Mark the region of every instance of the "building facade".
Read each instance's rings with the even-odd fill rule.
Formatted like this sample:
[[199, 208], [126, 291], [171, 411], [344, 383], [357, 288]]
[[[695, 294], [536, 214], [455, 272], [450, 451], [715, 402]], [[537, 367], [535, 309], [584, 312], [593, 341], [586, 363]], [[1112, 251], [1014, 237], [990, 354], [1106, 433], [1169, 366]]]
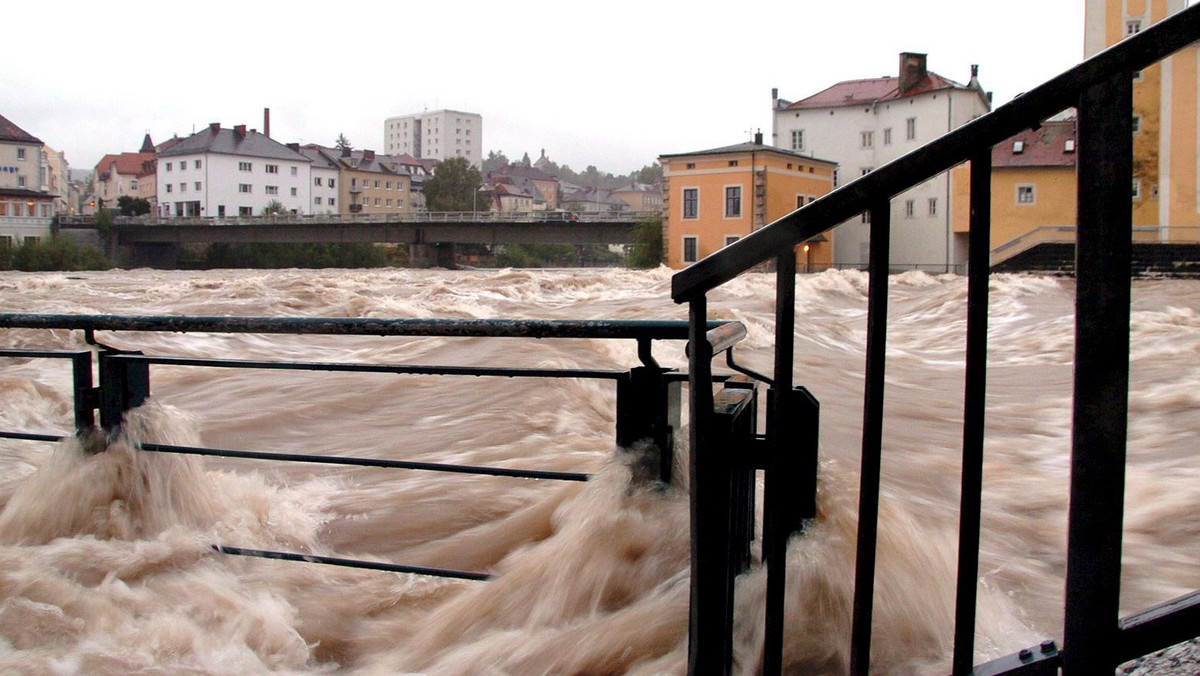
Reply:
[[55, 211], [54, 196], [42, 189], [44, 183], [48, 186], [48, 168], [40, 140], [0, 115], [0, 243], [13, 246], [50, 237], [52, 221]]
[[118, 199], [123, 196], [145, 199], [151, 204], [152, 209], [157, 209], [156, 155], [152, 150], [148, 152], [109, 154], [104, 156], [97, 164], [93, 173], [92, 195], [99, 200], [98, 207], [109, 208], [116, 208]]
[[[1192, 45], [1136, 74], [1134, 82], [1134, 173], [1132, 190], [1134, 226], [1157, 227], [1161, 241], [1196, 240], [1200, 221], [1200, 176], [1197, 147], [1200, 136], [1200, 122], [1197, 118], [1198, 92], [1200, 88], [1200, 46]], [[1187, 8], [1187, 0], [1087, 0], [1085, 14], [1085, 57], [1089, 57], [1154, 23]]]
[[410, 177], [398, 158], [378, 155], [372, 150], [342, 151], [338, 158], [340, 183], [339, 196], [345, 208], [339, 213], [369, 215], [396, 214], [411, 213]]
[[477, 169], [481, 168], [483, 156], [482, 144], [483, 127], [482, 118], [480, 114], [451, 110], [438, 110], [389, 118], [384, 123], [384, 151], [390, 155], [408, 154], [419, 159], [443, 160], [463, 156]]
[[311, 196], [311, 160], [294, 150], [242, 125], [227, 130], [214, 123], [207, 128], [158, 153], [157, 201], [160, 215], [166, 217], [201, 217], [218, 218], [259, 215], [273, 202], [281, 203], [285, 211], [297, 214], [310, 214]]
[[[667, 186], [664, 208], [664, 248], [669, 266], [676, 269], [685, 267], [744, 237], [832, 190], [837, 165], [833, 162], [763, 145], [760, 137], [754, 142], [695, 152], [659, 156]], [[832, 263], [830, 241], [823, 235], [797, 248], [797, 266], [802, 271], [825, 269]]]
[[[311, 185], [310, 190], [311, 205], [308, 214], [340, 214], [344, 205], [339, 190], [341, 163], [337, 160], [338, 150], [312, 144], [293, 148], [311, 161], [310, 168]], [[349, 213], [348, 207], [344, 213]]]
[[[849, 182], [990, 111], [990, 101], [977, 80], [977, 68], [973, 67], [970, 81], [964, 86], [928, 70], [925, 54], [901, 53], [898, 76], [841, 82], [795, 103], [778, 97], [778, 90], [772, 90], [773, 127], [772, 144], [779, 149], [828, 159], [839, 164], [834, 186]], [[903, 193], [891, 200], [892, 220], [891, 264], [945, 271], [966, 262], [966, 235], [954, 231], [954, 184], [949, 171]], [[833, 262], [839, 266], [866, 266], [869, 247], [869, 223], [865, 214], [839, 225], [834, 239]]]

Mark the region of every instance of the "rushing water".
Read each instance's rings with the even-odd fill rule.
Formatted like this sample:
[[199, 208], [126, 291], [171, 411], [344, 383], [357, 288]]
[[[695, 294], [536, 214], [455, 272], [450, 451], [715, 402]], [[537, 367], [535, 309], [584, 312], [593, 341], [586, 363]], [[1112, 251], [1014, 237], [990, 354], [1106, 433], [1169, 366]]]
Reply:
[[[685, 671], [689, 555], [687, 493], [639, 486], [613, 448], [615, 393], [610, 382], [153, 367], [151, 402], [129, 417], [126, 435], [88, 456], [79, 443], [0, 442], [0, 673], [198, 673], [659, 674]], [[1073, 281], [999, 275], [991, 284], [990, 356], [978, 658], [1016, 651], [1061, 630], [1073, 336]], [[0, 279], [4, 312], [271, 316], [682, 319], [686, 309], [670, 302], [668, 271], [253, 271], [167, 272], [139, 270], [71, 275], [5, 273]], [[966, 280], [909, 273], [892, 277], [881, 526], [873, 653], [876, 674], [945, 673], [952, 631]], [[1200, 429], [1200, 281], [1139, 281], [1134, 284], [1130, 442], [1122, 607], [1129, 613], [1200, 587], [1200, 463], [1192, 431]], [[786, 665], [792, 674], [844, 673], [847, 662], [864, 361], [866, 275], [833, 271], [798, 279], [795, 377], [822, 402], [820, 520], [789, 548]], [[617, 341], [101, 333], [104, 343], [161, 356], [622, 369], [637, 365], [636, 344]], [[166, 455], [134, 450], [137, 440], [251, 450], [349, 455], [596, 473], [589, 484]], [[68, 433], [71, 422], [70, 370], [61, 361], [0, 359], [0, 430]], [[746, 275], [710, 294], [710, 315], [748, 325], [738, 361], [765, 373], [771, 369], [773, 275]], [[212, 543], [492, 572], [485, 583], [220, 555]], [[756, 569], [739, 579], [736, 640], [739, 673], [754, 673], [760, 649], [765, 575]], [[0, 330], [0, 347], [86, 349], [81, 332]], [[663, 364], [684, 367], [682, 344], [662, 341], [654, 353]]]

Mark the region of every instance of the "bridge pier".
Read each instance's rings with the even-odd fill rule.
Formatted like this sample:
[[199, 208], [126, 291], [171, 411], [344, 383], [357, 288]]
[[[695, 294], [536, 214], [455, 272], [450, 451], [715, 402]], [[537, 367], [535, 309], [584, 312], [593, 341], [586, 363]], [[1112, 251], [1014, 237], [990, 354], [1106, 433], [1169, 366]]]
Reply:
[[128, 264], [133, 267], [146, 267], [158, 269], [177, 269], [180, 255], [181, 246], [175, 243], [167, 242], [154, 243], [150, 242], [140, 242], [128, 247], [129, 257]]
[[409, 245], [409, 266], [413, 268], [421, 268], [440, 267], [448, 269], [456, 269], [456, 248], [454, 243], [415, 243]]

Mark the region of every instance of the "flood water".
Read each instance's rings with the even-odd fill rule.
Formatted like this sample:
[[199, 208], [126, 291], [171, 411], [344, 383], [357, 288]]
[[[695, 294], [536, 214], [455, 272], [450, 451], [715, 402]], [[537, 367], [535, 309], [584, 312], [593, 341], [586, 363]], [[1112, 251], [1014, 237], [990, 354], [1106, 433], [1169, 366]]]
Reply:
[[[54, 444], [0, 439], [0, 673], [57, 674], [409, 673], [422, 674], [681, 674], [686, 668], [689, 553], [687, 491], [631, 483], [625, 454], [614, 453], [615, 388], [610, 381], [487, 378], [219, 369], [155, 365], [150, 372], [153, 396], [103, 452], [86, 456], [77, 440]], [[977, 657], [983, 661], [1061, 634], [1072, 368], [1074, 282], [1052, 278], [996, 276], [992, 283]], [[685, 319], [686, 307], [671, 303], [667, 270], [441, 271], [140, 271], [0, 275], [4, 313], [418, 318]], [[946, 673], [951, 646], [960, 458], [966, 283], [963, 277], [908, 273], [891, 278], [881, 519], [873, 655], [877, 674]], [[1200, 461], [1194, 434], [1200, 425], [1200, 281], [1136, 281], [1133, 296], [1129, 450], [1122, 606], [1129, 613], [1200, 588]], [[788, 674], [844, 674], [848, 660], [862, 407], [867, 276], [857, 271], [831, 271], [798, 279], [795, 380], [821, 400], [821, 518], [789, 551], [786, 664]], [[100, 342], [156, 356], [510, 367], [626, 369], [639, 364], [634, 342], [561, 339], [400, 338], [100, 332]], [[70, 367], [58, 360], [2, 359], [0, 363], [0, 429], [51, 435], [72, 431]], [[138, 441], [262, 451], [355, 456], [594, 473], [587, 484], [411, 471], [180, 456], [134, 450]], [[710, 294], [710, 316], [747, 324], [737, 361], [762, 373], [772, 370], [774, 276], [750, 274]], [[213, 544], [489, 572], [493, 580], [478, 582], [222, 555]], [[754, 674], [759, 656], [765, 576], [756, 568], [738, 580], [736, 671]], [[1, 330], [0, 348], [88, 349], [81, 331]], [[655, 342], [654, 355], [663, 365], [685, 368], [682, 342]]]

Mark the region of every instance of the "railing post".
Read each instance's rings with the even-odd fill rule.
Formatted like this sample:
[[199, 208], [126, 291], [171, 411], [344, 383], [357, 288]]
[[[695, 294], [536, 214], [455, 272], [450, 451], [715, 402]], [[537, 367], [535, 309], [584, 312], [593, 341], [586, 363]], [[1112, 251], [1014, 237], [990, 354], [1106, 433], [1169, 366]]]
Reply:
[[1130, 197], [1132, 170], [1132, 73], [1125, 70], [1083, 92], [1079, 105], [1078, 217], [1076, 256], [1077, 290], [1071, 468], [1063, 654], [1064, 675], [1112, 673], [1117, 664], [1119, 598], [1128, 407], [1132, 201]]
[[93, 380], [91, 352], [80, 352], [72, 355], [73, 390], [74, 402], [75, 431], [80, 432], [91, 429], [95, 424], [95, 409], [97, 404]]
[[626, 449], [639, 440], [649, 439], [658, 450], [658, 466], [654, 468], [655, 478], [668, 485], [672, 478], [674, 443], [674, 431], [680, 427], [680, 406], [681, 384], [664, 377], [668, 370], [650, 366], [641, 366], [632, 369], [617, 381], [616, 444]]
[[869, 276], [864, 414], [858, 517], [855, 581], [851, 637], [850, 676], [865, 676], [869, 674], [880, 484], [886, 342], [888, 283], [890, 248], [890, 203], [885, 199], [872, 205], [870, 211]]
[[970, 191], [967, 328], [964, 395], [963, 462], [961, 482], [959, 544], [957, 577], [955, 636], [952, 669], [953, 676], [965, 676], [973, 670], [981, 517], [981, 503], [986, 385], [988, 305], [988, 288], [990, 269], [991, 148], [972, 156], [970, 164]]
[[100, 400], [100, 416], [101, 426], [107, 431], [113, 431], [120, 426], [125, 412], [144, 403], [150, 397], [149, 374], [149, 364], [128, 360], [127, 355], [141, 353], [131, 353], [111, 354], [102, 352], [99, 356]]

